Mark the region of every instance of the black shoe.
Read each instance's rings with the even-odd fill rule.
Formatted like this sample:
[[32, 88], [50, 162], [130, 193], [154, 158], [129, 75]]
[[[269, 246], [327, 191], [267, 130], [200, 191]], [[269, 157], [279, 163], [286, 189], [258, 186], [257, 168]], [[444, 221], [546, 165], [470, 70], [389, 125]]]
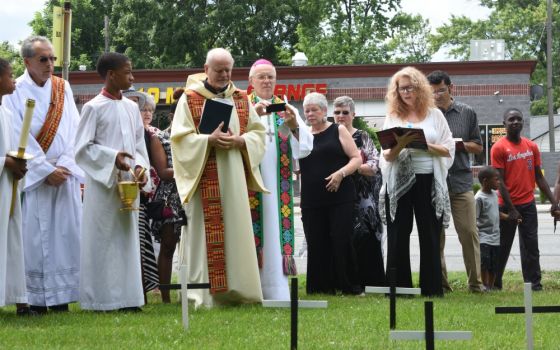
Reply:
[[46, 306], [42, 306], [30, 305], [29, 307], [31, 311], [33, 311], [37, 313], [38, 314], [42, 315], [47, 314], [48, 310]]
[[24, 307], [16, 310], [16, 315], [19, 316], [38, 316], [41, 315], [37, 312], [33, 310], [32, 311], [30, 307]]
[[536, 284], [538, 285], [533, 285], [532, 288], [533, 291], [542, 291], [543, 289], [543, 288], [542, 284]]
[[60, 305], [56, 305], [50, 306], [48, 308], [49, 310], [57, 313], [62, 312], [68, 312], [69, 310], [69, 305], [67, 304], [58, 304]]
[[124, 308], [120, 308], [119, 311], [124, 312], [129, 312], [133, 313], [142, 312], [142, 309], [139, 307], [126, 307]]

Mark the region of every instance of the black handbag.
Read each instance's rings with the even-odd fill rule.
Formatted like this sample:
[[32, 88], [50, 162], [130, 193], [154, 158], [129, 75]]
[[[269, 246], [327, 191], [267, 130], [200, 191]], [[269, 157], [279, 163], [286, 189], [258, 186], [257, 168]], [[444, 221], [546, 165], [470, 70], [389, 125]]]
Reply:
[[146, 213], [149, 218], [153, 220], [162, 220], [173, 217], [173, 211], [171, 207], [169, 207], [166, 200], [154, 200], [146, 204]]

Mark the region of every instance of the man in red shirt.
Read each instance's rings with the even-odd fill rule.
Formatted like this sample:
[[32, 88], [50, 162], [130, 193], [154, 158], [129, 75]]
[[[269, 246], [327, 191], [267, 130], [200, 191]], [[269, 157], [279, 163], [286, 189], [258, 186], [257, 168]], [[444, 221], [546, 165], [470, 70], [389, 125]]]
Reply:
[[500, 222], [500, 253], [495, 285], [497, 289], [502, 289], [502, 278], [515, 235], [516, 229], [519, 225], [519, 239], [522, 270], [524, 281], [532, 283], [532, 289], [536, 291], [542, 290], [538, 243], [538, 226], [536, 206], [534, 199], [534, 187], [535, 181], [542, 192], [543, 191], [552, 204], [551, 213], [559, 209], [555, 201], [549, 186], [541, 171], [541, 162], [540, 153], [536, 144], [528, 139], [520, 136], [523, 126], [523, 117], [522, 112], [514, 108], [509, 108], [504, 114], [503, 121], [507, 135], [494, 144], [491, 151], [491, 165], [498, 170], [501, 178], [499, 202], [501, 211], [508, 213], [508, 220]]

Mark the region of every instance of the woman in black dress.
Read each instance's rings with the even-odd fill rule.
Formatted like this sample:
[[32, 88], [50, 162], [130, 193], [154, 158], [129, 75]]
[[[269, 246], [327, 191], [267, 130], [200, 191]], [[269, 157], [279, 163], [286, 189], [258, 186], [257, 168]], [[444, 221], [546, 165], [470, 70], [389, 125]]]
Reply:
[[348, 294], [359, 294], [363, 291], [357, 280], [355, 263], [351, 242], [354, 200], [356, 195], [354, 185], [350, 175], [358, 169], [361, 163], [360, 154], [348, 131], [345, 127], [326, 121], [327, 101], [324, 95], [317, 93], [311, 93], [305, 96], [303, 105], [305, 116], [314, 136], [313, 149], [309, 156], [300, 160], [301, 180], [301, 206], [304, 231], [308, 245], [307, 276], [306, 293], [326, 293], [333, 294], [339, 291]]
[[334, 114], [335, 122], [346, 127], [360, 151], [362, 162], [356, 173], [352, 175], [356, 188], [357, 197], [354, 206], [354, 221], [352, 242], [356, 255], [359, 282], [363, 286], [381, 286], [386, 284], [382, 248], [382, 242], [383, 228], [378, 209], [379, 192], [382, 181], [381, 174], [378, 170], [379, 153], [367, 132], [354, 128], [352, 124], [355, 114], [355, 108], [353, 98], [346, 96], [342, 96], [335, 99], [334, 104]]

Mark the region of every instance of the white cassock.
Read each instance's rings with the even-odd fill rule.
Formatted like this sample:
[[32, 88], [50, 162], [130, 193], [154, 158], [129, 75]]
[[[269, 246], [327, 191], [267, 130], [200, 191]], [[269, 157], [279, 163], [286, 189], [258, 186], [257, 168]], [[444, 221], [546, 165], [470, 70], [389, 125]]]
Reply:
[[[74, 150], [73, 143], [79, 119], [79, 114], [75, 105], [73, 94], [69, 84], [65, 81], [64, 106], [60, 123], [54, 140], [45, 154], [34, 137], [38, 135], [44, 123], [51, 100], [52, 83], [50, 78], [42, 88], [34, 82], [27, 71], [16, 80], [16, 89], [13, 94], [4, 96], [5, 106], [14, 113], [13, 124], [16, 136], [20, 134], [25, 108], [25, 101], [30, 98], [36, 101], [26, 152], [35, 157], [27, 163], [28, 171], [24, 179], [23, 220], [23, 240], [25, 256], [25, 267], [28, 298], [31, 305], [42, 306], [58, 305], [77, 301], [79, 290], [80, 230], [82, 209], [80, 184], [83, 180], [83, 173], [74, 160]], [[45, 181], [48, 175], [55, 171], [57, 167], [65, 167], [73, 174], [59, 186], [48, 185]]]
[[263, 249], [263, 265], [260, 271], [261, 285], [264, 299], [271, 300], [290, 300], [290, 293], [288, 283], [288, 277], [283, 270], [280, 237], [280, 219], [278, 207], [279, 200], [278, 185], [278, 172], [279, 164], [276, 137], [269, 137], [270, 132], [277, 133], [279, 129], [284, 135], [290, 134], [290, 142], [293, 159], [303, 159], [311, 153], [313, 146], [313, 135], [297, 112], [296, 118], [299, 129], [299, 141], [293, 135], [287, 126], [283, 125], [278, 127], [274, 121], [274, 115], [267, 115], [261, 116], [261, 122], [267, 127], [266, 146], [266, 151], [260, 167], [265, 187], [271, 192], [262, 194], [263, 206], [263, 238], [264, 242]]
[[[117, 185], [117, 175], [119, 171], [115, 166], [116, 155], [120, 151], [125, 151], [134, 157], [130, 164], [133, 169], [136, 164], [149, 169], [149, 164], [144, 137], [144, 128], [137, 104], [127, 98], [113, 99], [100, 94], [83, 106], [76, 142], [76, 161], [83, 169], [86, 174], [82, 236], [81, 272], [80, 283], [80, 304], [83, 309], [96, 310], [111, 310], [128, 307], [138, 307], [144, 305], [140, 259], [140, 250], [138, 220], [138, 211], [119, 211], [122, 206], [119, 196]], [[133, 206], [139, 207], [139, 197]]]
[[22, 223], [20, 196], [20, 192], [18, 187], [13, 215], [9, 216], [11, 203], [13, 178], [11, 172], [4, 167], [7, 152], [17, 149], [17, 145], [12, 127], [12, 113], [5, 108], [5, 106], [0, 106], [0, 192], [2, 199], [0, 202], [0, 307], [7, 305], [18, 303], [27, 303], [22, 235], [21, 227]]

